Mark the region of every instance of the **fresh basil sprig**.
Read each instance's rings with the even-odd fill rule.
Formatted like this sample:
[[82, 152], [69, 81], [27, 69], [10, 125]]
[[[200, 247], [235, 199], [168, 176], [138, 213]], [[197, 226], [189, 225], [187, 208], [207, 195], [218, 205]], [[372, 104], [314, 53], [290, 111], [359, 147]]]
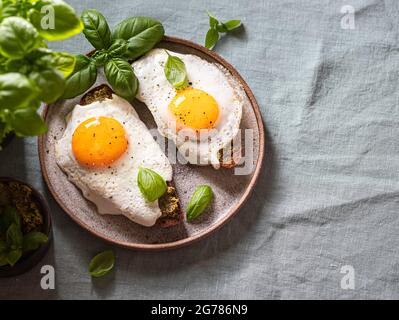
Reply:
[[215, 45], [216, 45], [220, 38], [220, 34], [218, 33], [226, 33], [233, 30], [238, 28], [242, 25], [241, 20], [229, 20], [224, 22], [220, 22], [208, 11], [207, 13], [209, 17], [209, 23], [210, 27], [206, 35], [205, 40], [205, 47], [209, 49], [213, 49]]
[[48, 129], [37, 111], [41, 102], [51, 103], [58, 99], [63, 93], [66, 79], [74, 70], [75, 58], [67, 53], [55, 52], [48, 49], [45, 41], [65, 39], [78, 33], [83, 29], [82, 23], [71, 6], [60, 0], [1, 0], [0, 17], [0, 145], [7, 133], [13, 131], [19, 136], [30, 136], [42, 134]]
[[95, 9], [84, 10], [82, 14], [82, 19], [84, 26], [83, 32], [88, 41], [93, 45], [96, 50], [91, 57], [87, 59], [85, 68], [77, 68], [67, 81], [66, 93], [64, 94], [64, 98], [72, 98], [86, 91], [93, 85], [97, 77], [97, 73], [92, 70], [93, 66], [104, 67], [104, 72], [108, 81], [115, 93], [127, 99], [131, 99], [135, 97], [139, 84], [132, 68], [128, 60], [135, 59], [152, 49], [162, 38], [164, 34], [164, 29], [162, 25], [159, 21], [146, 17], [132, 17], [124, 20], [118, 24], [112, 32], [111, 32], [107, 22], [103, 15]]
[[164, 179], [157, 173], [151, 169], [145, 168], [140, 167], [139, 170], [137, 179], [138, 185], [140, 191], [144, 197], [148, 202], [153, 202], [161, 197], [165, 193], [167, 189], [167, 185]]
[[164, 72], [167, 79], [170, 84], [172, 84], [175, 89], [182, 89], [188, 86], [188, 80], [186, 68], [184, 63], [179, 57], [170, 55], [168, 51], [165, 52], [168, 54], [168, 58], [165, 64], [164, 68]]
[[36, 231], [32, 231], [24, 235], [23, 234], [21, 228], [21, 218], [17, 210], [12, 207], [6, 207], [0, 215], [0, 235], [4, 235], [0, 237], [0, 266], [8, 265], [13, 266], [17, 263], [24, 254], [31, 251], [37, 250], [40, 246], [48, 241], [48, 237], [43, 233]]
[[89, 272], [92, 277], [101, 277], [107, 274], [113, 269], [115, 262], [115, 256], [113, 252], [114, 251], [108, 250], [103, 252], [102, 252], [93, 257], [89, 265]]
[[196, 188], [196, 189], [191, 197], [187, 210], [187, 220], [190, 221], [196, 218], [203, 213], [203, 212], [208, 205], [209, 205], [213, 198], [213, 192], [210, 186], [206, 185], [201, 185]]

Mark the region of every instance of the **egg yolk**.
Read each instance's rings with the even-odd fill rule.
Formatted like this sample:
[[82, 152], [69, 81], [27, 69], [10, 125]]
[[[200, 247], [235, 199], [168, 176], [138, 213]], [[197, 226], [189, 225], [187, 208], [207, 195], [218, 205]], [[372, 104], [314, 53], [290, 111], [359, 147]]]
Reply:
[[72, 137], [72, 149], [76, 160], [82, 165], [95, 168], [100, 168], [106, 166], [108, 166], [121, 157], [127, 149], [128, 143], [124, 127], [115, 119], [107, 117], [98, 117], [94, 118], [91, 118], [81, 123], [76, 129]]
[[188, 127], [196, 130], [205, 129], [210, 129], [214, 127], [219, 117], [219, 108], [217, 102], [212, 96], [201, 90], [190, 87], [182, 90], [178, 90], [176, 94], [169, 105], [169, 110], [174, 116], [177, 122], [177, 129], [181, 129], [183, 127]]

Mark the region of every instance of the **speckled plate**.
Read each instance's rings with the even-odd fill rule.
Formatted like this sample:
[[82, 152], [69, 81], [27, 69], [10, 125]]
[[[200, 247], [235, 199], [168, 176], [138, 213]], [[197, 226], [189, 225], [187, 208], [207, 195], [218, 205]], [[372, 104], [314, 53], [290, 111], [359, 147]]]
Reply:
[[[190, 195], [198, 184], [210, 184], [215, 194], [213, 203], [202, 216], [192, 223], [186, 223], [170, 228], [153, 227], [149, 228], [138, 225], [121, 216], [99, 215], [94, 205], [83, 197], [81, 193], [67, 178], [57, 165], [55, 160], [54, 151], [55, 142], [61, 137], [65, 128], [65, 116], [78, 102], [80, 97], [44, 107], [43, 113], [49, 128], [47, 134], [39, 137], [39, 156], [43, 175], [51, 192], [59, 204], [71, 218], [82, 227], [100, 238], [127, 248], [150, 250], [156, 250], [179, 247], [203, 238], [220, 228], [237, 212], [249, 197], [260, 173], [264, 152], [264, 129], [259, 108], [254, 96], [249, 87], [233, 67], [216, 53], [189, 41], [171, 37], [166, 37], [158, 46], [182, 53], [195, 54], [211, 62], [225, 66], [244, 88], [248, 98], [244, 107], [241, 129], [253, 129], [254, 155], [253, 160], [254, 164], [252, 172], [248, 175], [234, 175], [234, 169], [225, 169], [215, 170], [209, 166], [203, 167], [179, 164], [173, 165], [175, 184], [180, 197], [183, 209], [187, 207]], [[142, 103], [134, 101], [133, 105], [141, 118], [149, 128], [155, 128], [155, 123], [150, 113]], [[100, 74], [96, 84], [105, 83], [104, 76]]]

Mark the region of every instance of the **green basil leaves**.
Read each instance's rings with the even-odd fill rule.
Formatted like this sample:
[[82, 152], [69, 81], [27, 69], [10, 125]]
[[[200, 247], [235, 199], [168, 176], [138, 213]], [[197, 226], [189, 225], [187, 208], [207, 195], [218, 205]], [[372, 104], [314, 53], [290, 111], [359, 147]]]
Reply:
[[210, 28], [207, 33], [206, 35], [205, 42], [205, 47], [209, 49], [213, 49], [216, 44], [219, 40], [219, 34], [217, 30], [213, 28]]
[[152, 49], [162, 38], [164, 34], [164, 30], [161, 23], [153, 19], [146, 17], [132, 17], [122, 21], [115, 28], [112, 33], [104, 16], [95, 9], [85, 10], [82, 14], [82, 19], [84, 27], [83, 33], [96, 50], [91, 57], [83, 61], [83, 57], [77, 57], [78, 62], [74, 72], [67, 81], [64, 98], [72, 98], [84, 92], [93, 85], [97, 77], [97, 71], [93, 68], [103, 67], [108, 82], [117, 95], [129, 100], [136, 96], [139, 86], [138, 81], [128, 60], [137, 58]]
[[[55, 101], [64, 93], [66, 77], [70, 76], [75, 66], [75, 58], [67, 53], [55, 52], [48, 49], [45, 40], [58, 40], [65, 39], [78, 33], [83, 29], [83, 25], [71, 6], [60, 0], [0, 0], [0, 145], [6, 134], [13, 131], [19, 136], [29, 136], [43, 134], [47, 129], [42, 118], [37, 113], [40, 102], [51, 103]], [[18, 256], [14, 251], [14, 259]]]
[[34, 49], [39, 47], [40, 43], [39, 33], [38, 32], [31, 23], [22, 18], [18, 17], [10, 17], [3, 20], [0, 24], [0, 53], [4, 56], [10, 59], [18, 59], [23, 57]]
[[130, 64], [126, 61], [120, 58], [112, 58], [105, 63], [104, 69], [107, 80], [112, 87], [116, 94], [124, 98], [129, 99], [135, 96], [138, 90], [138, 81], [136, 77]]
[[89, 265], [89, 272], [92, 277], [101, 277], [107, 274], [113, 269], [115, 262], [115, 256], [113, 252], [114, 251], [109, 250], [98, 254], [92, 259]]
[[128, 59], [135, 59], [149, 51], [161, 40], [164, 35], [164, 29], [161, 23], [154, 19], [147, 17], [131, 17], [120, 22], [115, 28], [112, 34], [114, 39], [125, 39], [128, 43], [127, 53], [126, 55]]
[[141, 192], [145, 199], [149, 202], [153, 202], [161, 197], [165, 193], [167, 189], [167, 185], [164, 179], [157, 173], [151, 169], [145, 168], [140, 167], [137, 178], [138, 186]]
[[0, 74], [0, 106], [7, 109], [12, 110], [19, 108], [25, 105], [30, 103], [38, 94], [39, 90], [26, 76], [15, 72], [10, 73]]
[[48, 237], [43, 233], [36, 231], [32, 231], [24, 235], [21, 229], [20, 215], [14, 207], [6, 207], [0, 215], [0, 233], [2, 236], [0, 239], [0, 266], [11, 265], [11, 266], [15, 265], [23, 255], [25, 253], [30, 251], [37, 250], [40, 246], [48, 241]]
[[41, 245], [46, 243], [48, 241], [48, 237], [44, 234], [40, 232], [34, 231], [27, 233], [23, 238], [23, 243], [22, 248], [23, 246], [23, 252], [27, 252], [37, 250]]
[[107, 49], [111, 44], [111, 31], [105, 18], [101, 13], [96, 10], [85, 10], [82, 14], [82, 19], [84, 26], [83, 32], [86, 38], [93, 46], [95, 48], [99, 50], [102, 49]]
[[172, 84], [175, 89], [182, 89], [188, 86], [188, 80], [187, 73], [184, 62], [179, 58], [180, 57], [170, 55], [166, 50], [168, 57], [164, 67], [164, 72], [167, 79], [170, 84]]
[[187, 210], [187, 220], [190, 221], [196, 218], [203, 213], [203, 212], [208, 205], [209, 205], [213, 198], [213, 192], [210, 186], [206, 185], [201, 185], [196, 188], [196, 189], [191, 197]]
[[241, 20], [229, 20], [224, 22], [220, 22], [209, 12], [207, 12], [207, 13], [209, 17], [209, 23], [210, 27], [206, 35], [205, 40], [205, 47], [209, 49], [213, 49], [215, 45], [216, 45], [220, 38], [219, 32], [220, 33], [226, 33], [230, 31], [234, 30], [238, 28], [242, 25]]
[[64, 99], [72, 98], [87, 91], [95, 82], [97, 77], [97, 67], [94, 60], [93, 60], [83, 55], [80, 54], [75, 56], [76, 62], [73, 73], [69, 77], [66, 82], [66, 87], [63, 96]]
[[47, 131], [47, 127], [43, 119], [39, 115], [36, 111], [39, 106], [38, 104], [36, 109], [30, 108], [24, 108], [15, 110], [11, 116], [10, 122], [16, 134], [21, 137], [28, 136], [35, 136], [43, 134]]

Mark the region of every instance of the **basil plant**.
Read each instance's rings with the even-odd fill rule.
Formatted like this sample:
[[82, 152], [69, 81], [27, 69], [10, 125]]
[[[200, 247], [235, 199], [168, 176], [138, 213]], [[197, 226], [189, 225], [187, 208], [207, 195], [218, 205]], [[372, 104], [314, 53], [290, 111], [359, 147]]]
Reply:
[[61, 0], [0, 0], [0, 144], [7, 134], [13, 132], [18, 136], [33, 136], [43, 134], [47, 129], [45, 123], [37, 112], [41, 102], [52, 103], [64, 94], [66, 79], [73, 71], [75, 67], [75, 57], [66, 53], [53, 51], [47, 48], [47, 41], [63, 40], [79, 33], [83, 30], [83, 24], [71, 6]]

